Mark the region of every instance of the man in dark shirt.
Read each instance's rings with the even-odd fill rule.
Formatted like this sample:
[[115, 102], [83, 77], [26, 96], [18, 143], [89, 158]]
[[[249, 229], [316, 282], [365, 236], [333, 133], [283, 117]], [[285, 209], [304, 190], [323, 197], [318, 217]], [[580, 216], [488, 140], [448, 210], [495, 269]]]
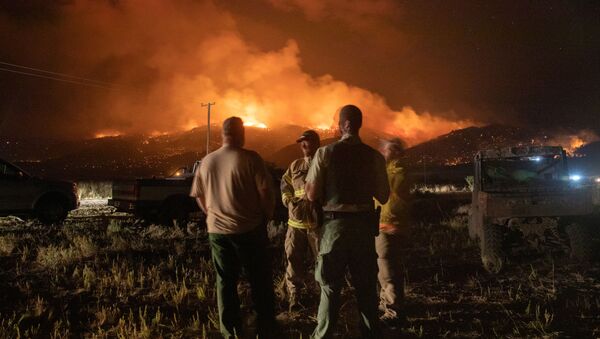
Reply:
[[367, 338], [379, 338], [381, 334], [378, 315], [377, 270], [377, 257], [375, 249], [375, 237], [378, 233], [379, 217], [375, 210], [374, 198], [383, 205], [388, 199], [390, 190], [387, 177], [385, 159], [380, 153], [363, 143], [359, 137], [359, 130], [362, 124], [362, 113], [359, 108], [353, 105], [346, 105], [339, 111], [339, 127], [342, 137], [339, 141], [319, 149], [314, 157], [306, 179], [306, 192], [309, 200], [318, 202], [322, 205], [324, 221], [319, 233], [320, 245], [315, 276], [321, 287], [321, 296], [318, 314], [318, 323], [311, 338], [332, 338], [340, 307], [340, 293], [343, 285], [346, 267], [350, 270], [352, 283], [355, 288], [361, 319], [362, 337]]

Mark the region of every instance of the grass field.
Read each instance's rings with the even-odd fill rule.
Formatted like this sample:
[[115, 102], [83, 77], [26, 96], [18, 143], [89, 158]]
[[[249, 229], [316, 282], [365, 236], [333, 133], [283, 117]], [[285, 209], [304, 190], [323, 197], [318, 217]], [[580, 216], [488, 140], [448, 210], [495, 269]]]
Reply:
[[[76, 337], [99, 338], [218, 337], [218, 322], [213, 273], [205, 233], [191, 222], [186, 230], [142, 224], [129, 216], [116, 213], [101, 201], [91, 201], [72, 213], [62, 227], [47, 228], [34, 221], [24, 221], [14, 218], [0, 218], [0, 338], [37, 337], [65, 338]], [[385, 330], [388, 337], [541, 337], [568, 336], [580, 338], [600, 336], [600, 268], [598, 264], [582, 266], [570, 263], [564, 256], [539, 254], [514, 258], [503, 272], [496, 276], [488, 274], [481, 268], [478, 249], [468, 238], [464, 216], [456, 216], [446, 222], [413, 226], [401, 256], [405, 263], [407, 325], [401, 329]], [[284, 326], [286, 338], [307, 338], [314, 327], [318, 297], [316, 293], [306, 301], [306, 310], [288, 316]], [[357, 313], [351, 287], [344, 289], [342, 313], [338, 328], [339, 338], [358, 337]], [[283, 249], [274, 245], [275, 281], [278, 297], [278, 312], [287, 309], [282, 291]], [[239, 288], [248, 325], [253, 327], [248, 286], [243, 282]]]

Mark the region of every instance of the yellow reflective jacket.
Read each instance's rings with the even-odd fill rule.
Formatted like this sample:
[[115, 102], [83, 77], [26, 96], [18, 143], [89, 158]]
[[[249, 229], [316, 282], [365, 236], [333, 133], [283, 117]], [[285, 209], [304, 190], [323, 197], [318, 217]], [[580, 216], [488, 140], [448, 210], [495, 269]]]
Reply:
[[380, 230], [386, 233], [396, 233], [407, 226], [408, 222], [408, 207], [405, 198], [409, 192], [403, 192], [408, 188], [405, 187], [405, 173], [399, 162], [396, 160], [392, 160], [387, 163], [387, 172], [390, 189], [390, 194], [389, 199], [385, 205], [378, 205], [382, 207], [380, 219]]
[[316, 212], [311, 202], [307, 199], [304, 188], [305, 184], [305, 180], [310, 164], [310, 159], [306, 158], [301, 158], [292, 162], [284, 174], [281, 181], [282, 202], [288, 209], [289, 213], [288, 224], [293, 227], [298, 228], [314, 228], [316, 225]]

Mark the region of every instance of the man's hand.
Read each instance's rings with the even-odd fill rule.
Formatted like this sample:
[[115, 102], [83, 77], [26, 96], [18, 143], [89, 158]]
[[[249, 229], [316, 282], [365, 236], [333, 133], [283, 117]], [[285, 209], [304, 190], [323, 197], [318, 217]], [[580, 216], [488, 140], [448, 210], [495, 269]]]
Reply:
[[308, 200], [313, 202], [317, 200], [317, 198], [316, 189], [314, 184], [310, 182], [308, 182], [305, 184], [305, 188], [306, 196]]
[[196, 201], [198, 205], [204, 213], [204, 214], [208, 214], [207, 213], [206, 203], [204, 197], [202, 196], [203, 197], [198, 197], [197, 196]]

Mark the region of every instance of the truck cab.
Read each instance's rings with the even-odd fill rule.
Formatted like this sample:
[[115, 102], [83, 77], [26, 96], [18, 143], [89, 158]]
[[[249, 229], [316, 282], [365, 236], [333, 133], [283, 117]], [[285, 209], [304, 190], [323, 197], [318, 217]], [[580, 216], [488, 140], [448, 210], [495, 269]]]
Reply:
[[68, 212], [79, 207], [79, 202], [76, 184], [68, 181], [45, 179], [32, 176], [17, 166], [7, 161], [0, 159], [0, 216], [16, 215], [17, 216], [32, 216], [36, 217], [45, 224], [60, 223], [67, 217]]
[[[174, 225], [183, 226], [189, 221], [190, 213], [198, 213], [202, 214], [196, 201], [189, 196], [195, 172], [201, 162], [197, 160], [191, 168], [181, 167], [167, 177], [155, 178], [142, 178], [131, 180], [114, 181], [112, 189], [112, 199], [109, 199], [109, 205], [116, 207], [118, 211], [130, 213], [152, 222], [156, 222], [167, 225]], [[201, 221], [205, 218], [201, 215]]]

